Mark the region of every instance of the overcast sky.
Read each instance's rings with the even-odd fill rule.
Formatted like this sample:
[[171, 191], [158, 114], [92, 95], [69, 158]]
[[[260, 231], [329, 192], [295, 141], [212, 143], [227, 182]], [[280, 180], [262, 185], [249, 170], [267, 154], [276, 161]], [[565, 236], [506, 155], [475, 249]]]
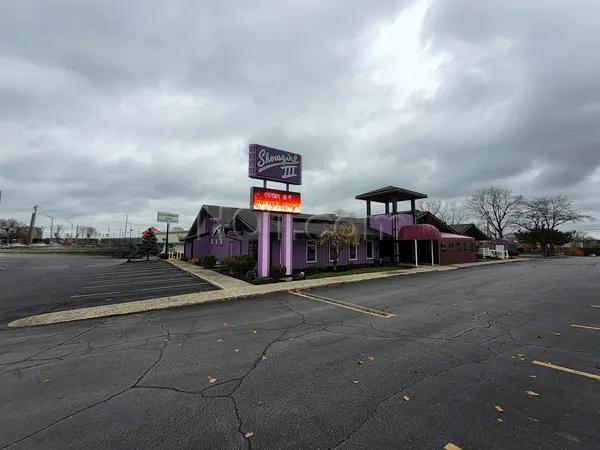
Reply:
[[[365, 205], [353, 199], [355, 195], [388, 184], [423, 192], [436, 199], [460, 198], [493, 183], [529, 196], [565, 193], [581, 208], [600, 216], [600, 0], [447, 0], [433, 1], [385, 0], [203, 0], [21, 0], [0, 2], [0, 217], [14, 217], [28, 221], [33, 205], [39, 205], [40, 213], [118, 233], [128, 212], [135, 229], [154, 225], [157, 210], [180, 213], [182, 226], [189, 227], [202, 203], [248, 207], [251, 182], [247, 177], [247, 146], [251, 141], [303, 154], [304, 159], [303, 212], [324, 212], [342, 208], [363, 214]], [[599, 222], [578, 227], [600, 231]], [[41, 214], [37, 223], [48, 226], [50, 220]]]

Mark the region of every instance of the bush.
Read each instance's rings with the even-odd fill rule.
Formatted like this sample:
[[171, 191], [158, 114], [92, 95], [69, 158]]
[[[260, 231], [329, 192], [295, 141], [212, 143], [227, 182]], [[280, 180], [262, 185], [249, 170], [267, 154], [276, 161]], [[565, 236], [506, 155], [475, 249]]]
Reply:
[[517, 257], [521, 254], [517, 251], [513, 250], [509, 250], [508, 253], [509, 257]]
[[306, 278], [306, 274], [305, 276], [304, 272], [302, 272], [293, 275], [293, 279], [294, 281], [303, 280]]
[[361, 265], [353, 263], [352, 263], [348, 265], [347, 268], [350, 271], [355, 270], [361, 268]]
[[306, 270], [307, 275], [316, 275], [314, 274], [322, 273], [326, 271], [326, 267], [324, 265], [318, 264], [312, 264], [314, 265], [310, 265]]
[[584, 256], [584, 254], [582, 250], [576, 247], [569, 247], [564, 250], [564, 254], [568, 256]]
[[213, 255], [203, 255], [200, 260], [203, 267], [207, 269], [213, 269], [215, 266], [217, 261], [215, 256]]
[[279, 279], [285, 277], [287, 269], [286, 266], [280, 264], [276, 264], [271, 266], [271, 270], [270, 273], [272, 278]]
[[250, 270], [254, 269], [256, 263], [253, 257], [246, 255], [228, 255], [223, 258], [222, 263], [223, 268], [235, 275], [244, 275]]
[[194, 258], [188, 260], [189, 263], [194, 265], [198, 265], [199, 261], [198, 259]]
[[382, 265], [386, 266], [390, 264], [391, 262], [391, 258], [389, 257], [384, 257], [380, 259], [382, 260], [381, 261]]
[[247, 272], [245, 277], [247, 281], [251, 283], [257, 279], [258, 277], [258, 275], [256, 271], [254, 270], [250, 270]]
[[180, 259], [185, 262], [189, 262], [190, 258], [184, 254], [185, 255], [182, 255]]

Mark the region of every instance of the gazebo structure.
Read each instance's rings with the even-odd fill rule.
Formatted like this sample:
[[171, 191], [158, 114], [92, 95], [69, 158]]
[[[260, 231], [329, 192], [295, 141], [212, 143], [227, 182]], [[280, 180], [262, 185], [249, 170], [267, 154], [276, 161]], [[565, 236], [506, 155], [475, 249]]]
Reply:
[[398, 202], [410, 201], [411, 207], [412, 224], [415, 225], [415, 204], [416, 200], [428, 198], [426, 194], [416, 192], [390, 185], [385, 187], [364, 193], [356, 196], [356, 200], [362, 200], [366, 201], [366, 207], [367, 225], [371, 226], [372, 210], [372, 203], [381, 203], [385, 205], [385, 214], [391, 223], [391, 229], [389, 234], [386, 239], [381, 242], [381, 249], [385, 248], [385, 243], [390, 243], [392, 247], [391, 251], [393, 262], [397, 263], [400, 262], [400, 247], [398, 237], [398, 232], [401, 228], [400, 219], [398, 209]]

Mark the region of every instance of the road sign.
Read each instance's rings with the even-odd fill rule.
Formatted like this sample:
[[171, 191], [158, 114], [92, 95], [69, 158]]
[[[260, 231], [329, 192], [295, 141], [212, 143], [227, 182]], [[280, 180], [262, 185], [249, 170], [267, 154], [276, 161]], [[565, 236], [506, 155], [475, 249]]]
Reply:
[[168, 223], [178, 223], [179, 221], [179, 214], [164, 212], [158, 212], [157, 215], [157, 222]]

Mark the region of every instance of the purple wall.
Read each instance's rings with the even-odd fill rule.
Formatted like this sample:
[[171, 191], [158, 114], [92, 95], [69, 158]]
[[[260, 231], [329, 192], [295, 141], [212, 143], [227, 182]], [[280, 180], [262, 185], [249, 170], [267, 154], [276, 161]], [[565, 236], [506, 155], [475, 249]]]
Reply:
[[383, 233], [390, 235], [392, 235], [393, 226], [395, 221], [397, 226], [395, 227], [397, 231], [402, 227], [406, 225], [413, 225], [413, 216], [410, 214], [382, 214], [378, 215], [371, 216], [370, 221], [370, 227]]

